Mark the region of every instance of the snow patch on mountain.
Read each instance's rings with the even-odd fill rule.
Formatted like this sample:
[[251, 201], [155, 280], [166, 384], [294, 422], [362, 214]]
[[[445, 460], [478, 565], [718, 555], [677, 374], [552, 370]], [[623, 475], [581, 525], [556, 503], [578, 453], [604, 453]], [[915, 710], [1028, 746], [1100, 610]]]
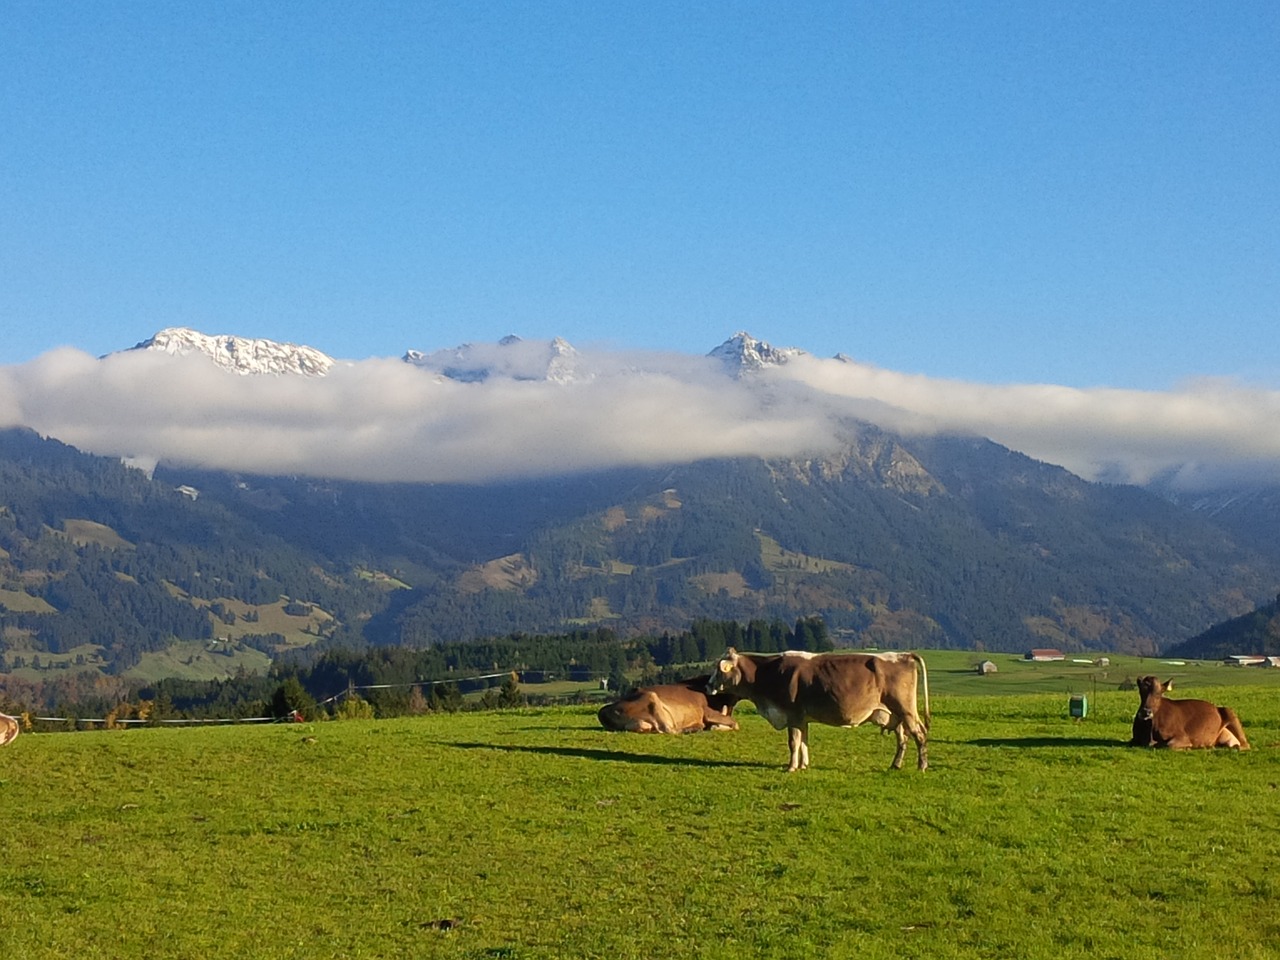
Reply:
[[150, 338], [137, 344], [133, 349], [155, 351], [180, 356], [202, 353], [223, 369], [242, 375], [275, 374], [294, 374], [319, 377], [327, 374], [336, 361], [316, 348], [262, 339], [243, 338], [231, 335], [207, 335], [187, 328], [175, 327], [162, 330]]

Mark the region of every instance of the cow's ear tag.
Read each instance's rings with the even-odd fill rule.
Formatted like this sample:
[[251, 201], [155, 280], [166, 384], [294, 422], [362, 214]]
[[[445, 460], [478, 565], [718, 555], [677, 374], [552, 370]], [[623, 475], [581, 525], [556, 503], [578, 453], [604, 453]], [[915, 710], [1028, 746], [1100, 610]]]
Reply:
[[732, 672], [733, 666], [732, 662], [727, 660], [723, 660], [719, 662], [719, 670], [723, 673], [727, 674]]

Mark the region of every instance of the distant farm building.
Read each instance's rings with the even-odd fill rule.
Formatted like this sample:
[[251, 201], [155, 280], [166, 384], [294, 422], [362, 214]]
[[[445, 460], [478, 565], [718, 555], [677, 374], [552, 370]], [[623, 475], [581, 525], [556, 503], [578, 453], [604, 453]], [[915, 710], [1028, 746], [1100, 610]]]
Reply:
[[1245, 667], [1280, 667], [1280, 657], [1261, 655], [1234, 655], [1226, 658], [1224, 662], [1229, 665]]
[[978, 664], [976, 670], [979, 675], [985, 675], [997, 673], [998, 671], [997, 665], [993, 662], [989, 660], [985, 660]]
[[1026, 660], [1037, 662], [1062, 661], [1066, 659], [1065, 655], [1060, 650], [1049, 648], [1031, 649], [1025, 656]]

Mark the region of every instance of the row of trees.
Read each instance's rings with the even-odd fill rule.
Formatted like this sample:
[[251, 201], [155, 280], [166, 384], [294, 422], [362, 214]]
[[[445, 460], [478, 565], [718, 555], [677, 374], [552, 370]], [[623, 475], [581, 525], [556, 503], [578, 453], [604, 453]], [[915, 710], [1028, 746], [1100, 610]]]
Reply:
[[0, 710], [35, 714], [56, 709], [57, 715], [75, 718], [144, 717], [153, 724], [172, 719], [242, 719], [254, 717], [306, 717], [363, 715], [362, 703], [376, 716], [516, 706], [525, 701], [536, 682], [555, 680], [601, 681], [613, 695], [632, 685], [692, 675], [731, 646], [759, 652], [775, 652], [786, 649], [829, 650], [833, 645], [821, 618], [806, 617], [789, 627], [779, 620], [749, 622], [697, 620], [686, 631], [623, 640], [607, 629], [542, 635], [518, 633], [472, 642], [446, 644], [418, 650], [401, 647], [328, 650], [310, 662], [279, 660], [266, 675], [242, 672], [223, 680], [203, 681], [171, 678], [140, 686], [126, 686], [122, 680], [89, 673], [43, 684], [10, 680], [0, 690]]

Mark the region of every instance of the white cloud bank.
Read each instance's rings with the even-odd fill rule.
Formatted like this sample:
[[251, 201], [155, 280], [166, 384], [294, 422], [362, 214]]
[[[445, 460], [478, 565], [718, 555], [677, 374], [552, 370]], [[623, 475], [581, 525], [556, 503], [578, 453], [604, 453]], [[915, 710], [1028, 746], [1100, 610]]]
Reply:
[[469, 482], [625, 465], [662, 464], [740, 455], [791, 456], [820, 454], [838, 447], [843, 426], [851, 416], [897, 431], [977, 434], [1089, 478], [1143, 482], [1160, 471], [1178, 470], [1189, 485], [1213, 482], [1280, 467], [1280, 394], [1211, 380], [1168, 392], [981, 385], [901, 374], [842, 359], [823, 360], [804, 355], [736, 379], [707, 357], [583, 350], [575, 355], [575, 379], [562, 383], [495, 375], [479, 382], [457, 382], [402, 360], [376, 359], [335, 365], [326, 377], [230, 375], [204, 357], [130, 351], [99, 358], [62, 348], [21, 366], [0, 367], [0, 426], [25, 426], [90, 452], [149, 461], [164, 460], [250, 473], [308, 475], [372, 481]]

